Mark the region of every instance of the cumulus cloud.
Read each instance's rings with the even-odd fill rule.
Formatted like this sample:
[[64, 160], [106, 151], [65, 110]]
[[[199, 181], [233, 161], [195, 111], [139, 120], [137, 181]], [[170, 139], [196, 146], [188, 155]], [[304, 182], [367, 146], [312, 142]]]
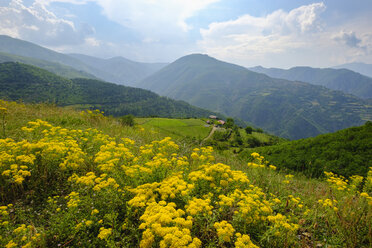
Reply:
[[201, 29], [202, 40], [198, 43], [204, 51], [220, 58], [236, 61], [243, 61], [244, 59], [261, 60], [271, 54], [280, 54], [292, 49], [299, 49], [307, 46], [312, 39], [315, 43], [317, 39], [316, 35], [322, 31], [322, 27], [320, 19], [320, 15], [326, 8], [325, 4], [321, 2], [299, 7], [288, 12], [282, 10], [278, 10], [262, 17], [255, 17], [247, 14], [236, 19], [224, 22], [219, 22], [211, 23], [207, 29]]
[[187, 25], [186, 20], [194, 15], [198, 11], [213, 3], [220, 1], [218, 0], [139, 0], [134, 1], [130, 0], [123, 0], [119, 1], [109, 0], [93, 0], [96, 2], [103, 8], [103, 13], [110, 19], [128, 27], [142, 30], [147, 32], [155, 27], [159, 31], [163, 26], [164, 30], [170, 27], [176, 27], [181, 28], [184, 32], [193, 27]]
[[39, 44], [55, 46], [59, 45], [74, 44], [79, 44], [85, 41], [86, 37], [94, 33], [94, 29], [88, 24], [82, 24], [76, 27], [74, 23], [68, 20], [62, 18], [58, 18], [55, 14], [48, 10], [42, 1], [36, 1], [29, 7], [25, 6], [22, 0], [12, 0], [7, 7], [0, 7], [0, 33], [35, 42]]

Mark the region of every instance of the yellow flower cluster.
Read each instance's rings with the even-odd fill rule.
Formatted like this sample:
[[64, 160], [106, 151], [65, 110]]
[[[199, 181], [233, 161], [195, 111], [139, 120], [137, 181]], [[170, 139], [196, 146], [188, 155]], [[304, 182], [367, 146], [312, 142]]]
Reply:
[[246, 223], [256, 223], [260, 221], [264, 221], [267, 215], [271, 214], [273, 211], [271, 207], [270, 202], [264, 199], [265, 195], [259, 188], [252, 185], [250, 189], [242, 191], [236, 188], [233, 193], [229, 197], [233, 198], [239, 208], [234, 213], [244, 219]]
[[112, 232], [112, 228], [107, 228], [107, 229], [103, 227], [101, 227], [99, 231], [100, 231], [97, 237], [100, 239], [106, 239], [110, 236]]
[[221, 243], [226, 242], [230, 242], [232, 237], [233, 237], [235, 230], [231, 224], [224, 220], [223, 221], [214, 223], [214, 228], [216, 229], [218, 238]]
[[94, 162], [98, 164], [98, 168], [102, 170], [104, 172], [111, 172], [120, 164], [121, 166], [125, 166], [129, 164], [130, 164], [134, 157], [134, 156], [130, 151], [128, 148], [126, 148], [124, 144], [117, 144], [116, 142], [112, 141], [111, 142], [107, 144], [100, 147], [100, 150], [96, 155]]
[[146, 229], [143, 233], [142, 239], [140, 245], [143, 248], [152, 247], [156, 236], [161, 238], [160, 247], [200, 247], [202, 242], [197, 238], [192, 238], [190, 230], [192, 227], [192, 217], [184, 218], [185, 212], [180, 209], [176, 209], [176, 204], [172, 202], [168, 203], [161, 201], [158, 203], [154, 202], [148, 205], [144, 213], [140, 218], [143, 222], [139, 227], [141, 229]]
[[249, 235], [244, 234], [244, 235], [239, 234], [241, 233], [236, 233], [237, 241], [236, 239], [235, 246], [237, 248], [257, 248], [259, 247], [254, 244], [252, 242]]
[[162, 200], [167, 200], [168, 198], [173, 199], [175, 198], [178, 193], [182, 196], [186, 196], [193, 187], [193, 185], [192, 184], [188, 184], [183, 180], [181, 175], [177, 175], [175, 176], [169, 177], [162, 181], [157, 191], [160, 195]]
[[67, 196], [64, 198], [68, 200], [67, 205], [68, 208], [74, 208], [78, 207], [79, 202], [80, 204], [79, 193], [72, 191], [74, 192], [72, 192]]
[[194, 186], [192, 184], [188, 184], [183, 180], [181, 175], [176, 175], [165, 179], [160, 183], [144, 184], [139, 186], [134, 189], [129, 189], [129, 191], [135, 194], [135, 197], [128, 202], [128, 204], [137, 207], [143, 207], [153, 202], [160, 197], [161, 200], [173, 199], [177, 196], [184, 196], [188, 195], [190, 190], [192, 190]]
[[325, 176], [326, 174], [327, 179], [326, 181], [334, 188], [341, 191], [347, 190], [348, 182], [349, 181], [342, 176], [337, 175], [331, 172], [324, 172]]
[[247, 163], [247, 164], [249, 168], [266, 168], [266, 167], [272, 170], [276, 170], [277, 169], [276, 166], [272, 165], [268, 165], [268, 161], [265, 161], [264, 157], [259, 154], [260, 153], [254, 152], [251, 155], [251, 156], [253, 159], [254, 160]]
[[140, 149], [142, 154], [152, 156], [159, 153], [161, 154], [168, 155], [179, 149], [178, 145], [174, 142], [170, 140], [172, 139], [169, 137], [167, 137], [162, 140], [158, 141], [152, 141], [151, 144], [146, 144], [145, 146], [141, 146]]
[[0, 139], [0, 162], [1, 166], [0, 169], [1, 175], [7, 178], [10, 183], [22, 184], [26, 177], [32, 176], [30, 171], [29, 167], [33, 165], [36, 157], [32, 154], [21, 154], [27, 152], [27, 145], [26, 141], [18, 142], [13, 141], [15, 140], [9, 139]]
[[211, 201], [210, 199], [205, 199], [205, 200], [193, 197], [193, 199], [187, 203], [189, 204], [187, 205], [186, 206], [186, 212], [190, 214], [191, 216], [195, 216], [199, 214], [203, 214], [205, 216], [210, 215], [208, 216], [212, 215], [212, 211], [213, 207], [210, 205]]
[[193, 151], [190, 156], [191, 158], [194, 162], [205, 163], [209, 163], [214, 161], [214, 157], [212, 156], [213, 148], [209, 146], [208, 147], [194, 148]]
[[75, 174], [72, 175], [68, 180], [72, 182], [76, 182], [77, 184], [81, 184], [86, 186], [90, 186], [94, 191], [100, 191], [105, 188], [111, 187], [115, 189], [119, 188], [119, 185], [114, 178], [108, 177], [107, 178], [107, 174], [102, 174], [98, 177], [96, 176], [94, 172], [89, 172], [85, 175], [87, 176], [82, 176], [80, 177]]
[[269, 222], [273, 223], [273, 224], [270, 228], [273, 230], [275, 230], [274, 235], [276, 236], [280, 236], [282, 232], [283, 233], [287, 233], [290, 232], [294, 233], [298, 230], [299, 226], [298, 224], [290, 223], [289, 219], [285, 216], [279, 213], [277, 214], [272, 216], [268, 216], [267, 218]]
[[200, 166], [199, 170], [191, 172], [188, 177], [192, 181], [196, 183], [197, 182], [201, 183], [201, 181], [205, 181], [209, 182], [209, 186], [212, 188], [219, 187], [225, 188], [229, 186], [229, 184], [237, 183], [248, 184], [249, 180], [246, 175], [246, 174], [241, 171], [235, 171], [231, 170], [229, 166], [221, 163], [215, 164], [208, 164]]

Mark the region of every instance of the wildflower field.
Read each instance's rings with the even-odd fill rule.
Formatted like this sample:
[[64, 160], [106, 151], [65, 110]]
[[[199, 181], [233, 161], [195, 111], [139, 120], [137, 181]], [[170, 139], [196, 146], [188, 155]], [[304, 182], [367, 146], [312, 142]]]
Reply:
[[345, 178], [331, 172], [325, 172], [324, 179], [308, 179], [300, 175], [283, 173], [257, 153], [252, 153], [251, 158], [243, 163], [233, 157], [214, 152], [211, 147], [193, 147], [189, 144], [177, 142], [168, 137], [160, 137], [141, 127], [122, 127], [116, 119], [103, 116], [99, 111], [77, 112], [45, 105], [24, 105], [19, 103], [0, 101], [1, 132], [0, 149], [0, 247], [16, 247], [371, 247], [372, 237], [372, 166], [367, 177], [356, 176]]

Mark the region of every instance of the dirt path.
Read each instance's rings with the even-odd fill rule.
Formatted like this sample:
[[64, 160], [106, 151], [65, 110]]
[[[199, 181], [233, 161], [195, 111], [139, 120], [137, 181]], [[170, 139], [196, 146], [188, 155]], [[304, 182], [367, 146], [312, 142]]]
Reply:
[[210, 133], [209, 134], [203, 141], [205, 141], [210, 138], [217, 129], [217, 127], [213, 126], [213, 127]]

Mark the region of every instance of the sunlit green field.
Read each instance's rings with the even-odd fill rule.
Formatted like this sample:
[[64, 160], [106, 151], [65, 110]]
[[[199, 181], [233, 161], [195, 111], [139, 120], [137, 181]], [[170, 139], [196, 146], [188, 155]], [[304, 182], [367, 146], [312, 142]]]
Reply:
[[152, 130], [160, 134], [165, 136], [169, 136], [173, 138], [194, 137], [198, 139], [202, 139], [208, 136], [212, 128], [213, 127], [206, 127], [204, 121], [200, 119], [180, 119], [158, 118], [136, 118], [136, 123], [140, 125], [146, 129]]

